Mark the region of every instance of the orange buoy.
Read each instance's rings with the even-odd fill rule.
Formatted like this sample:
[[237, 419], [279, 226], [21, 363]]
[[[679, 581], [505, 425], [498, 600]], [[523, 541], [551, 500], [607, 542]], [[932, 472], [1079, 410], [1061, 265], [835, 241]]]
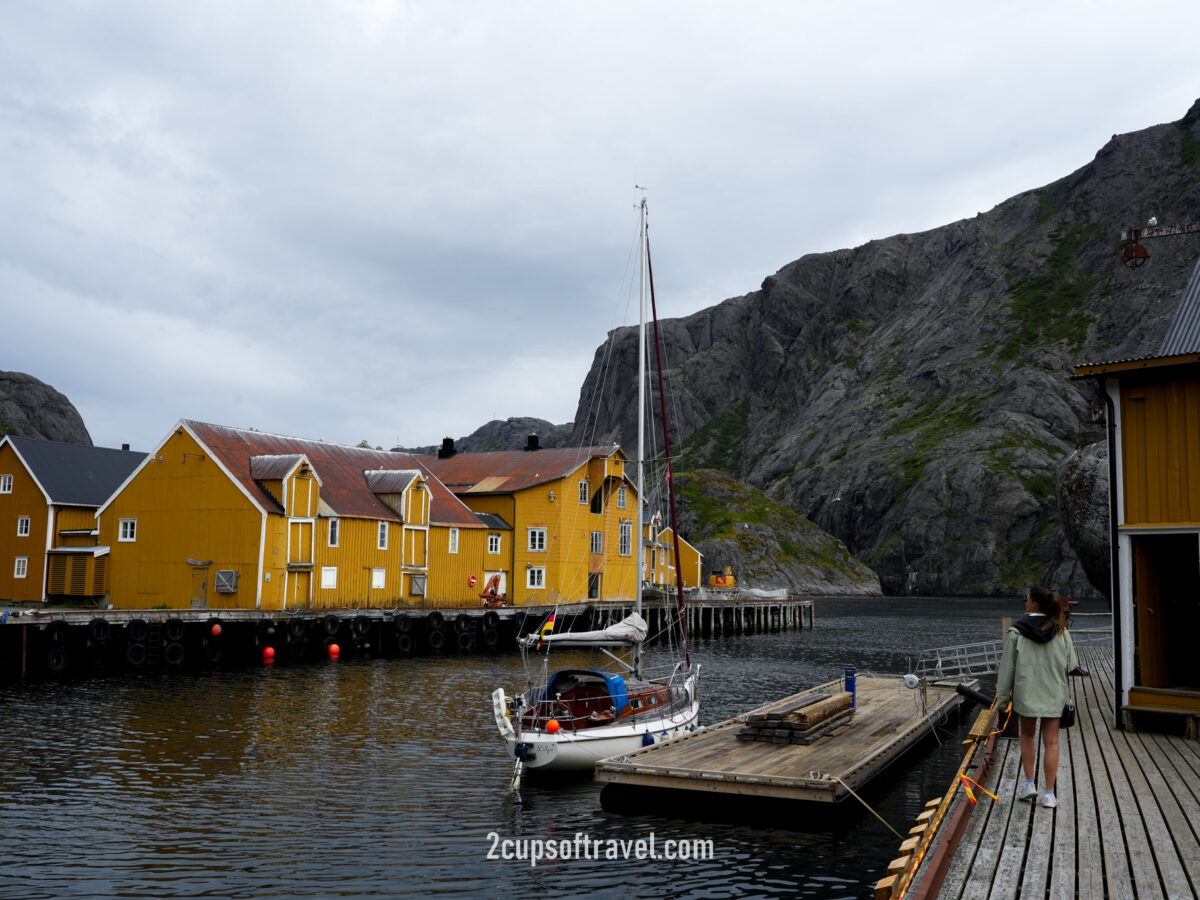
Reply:
[[222, 626], [218, 623], [214, 623], [211, 627], [211, 634], [214, 636], [219, 636], [222, 632]]
[[272, 662], [275, 656], [275, 649], [270, 646], [265, 646], [262, 651], [262, 657], [264, 662]]
[[551, 734], [558, 732], [560, 728], [559, 722], [555, 719], [549, 719], [546, 724], [546, 731]]
[[337, 658], [340, 653], [340, 649], [339, 645], [335, 643], [331, 643], [328, 647], [328, 654], [330, 658]]

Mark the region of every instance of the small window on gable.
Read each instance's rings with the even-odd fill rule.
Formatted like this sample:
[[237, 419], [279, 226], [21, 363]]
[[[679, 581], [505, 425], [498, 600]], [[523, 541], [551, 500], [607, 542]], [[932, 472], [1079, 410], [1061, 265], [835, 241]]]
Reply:
[[499, 554], [501, 551], [501, 535], [498, 533], [489, 533], [488, 538], [488, 554]]
[[0, 475], [0, 494], [11, 494], [13, 489], [13, 476], [10, 474]]
[[385, 520], [378, 523], [378, 541], [377, 546], [379, 550], [386, 550], [388, 543], [388, 524]]
[[330, 518], [328, 526], [328, 547], [337, 547], [339, 543], [340, 523], [338, 518]]
[[619, 509], [625, 509], [627, 504], [626, 493], [626, 487], [623, 485], [618, 488], [617, 495], [617, 505]]
[[135, 542], [137, 535], [137, 518], [131, 519], [119, 519], [118, 538], [118, 542]]
[[18, 517], [17, 526], [17, 537], [25, 537], [30, 535], [30, 517], [26, 516]]
[[582, 504], [587, 504], [589, 501], [589, 481], [585, 479], [578, 482], [578, 502]]
[[451, 554], [458, 554], [459, 530], [455, 527], [451, 527], [449, 530], [449, 547], [448, 552]]

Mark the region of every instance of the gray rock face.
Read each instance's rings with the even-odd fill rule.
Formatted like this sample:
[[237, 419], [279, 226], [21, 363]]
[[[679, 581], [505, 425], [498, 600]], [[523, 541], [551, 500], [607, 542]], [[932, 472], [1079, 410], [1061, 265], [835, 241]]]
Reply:
[[1111, 601], [1109, 454], [1107, 442], [1101, 441], [1072, 452], [1058, 467], [1055, 478], [1055, 493], [1063, 529], [1070, 544], [1078, 556], [1092, 586]]
[[80, 414], [67, 398], [54, 388], [27, 374], [15, 372], [0, 372], [0, 434], [4, 433], [86, 445], [91, 445], [92, 441]]
[[[1054, 491], [1055, 470], [1069, 453], [1103, 434], [1089, 423], [1096, 387], [1070, 378], [1075, 364], [1154, 354], [1199, 253], [1194, 238], [1152, 241], [1150, 263], [1134, 271], [1120, 264], [1119, 233], [1154, 216], [1163, 224], [1200, 218], [1200, 101], [1178, 122], [1112, 138], [1089, 164], [1059, 181], [1009, 199], [990, 211], [925, 233], [894, 236], [846, 250], [804, 256], [764, 280], [761, 289], [684, 318], [662, 322], [676, 438], [683, 446], [677, 469], [713, 467], [745, 480], [834, 535], [878, 574], [887, 594], [912, 586], [928, 594], [999, 593], [1041, 581], [1069, 595], [1096, 595], [1062, 528]], [[596, 407], [606, 436], [625, 444], [635, 431], [635, 329], [617, 329], [599, 350], [581, 393], [576, 422]]]
[[[525, 447], [530, 435], [537, 435], [539, 446], [543, 448], [569, 446], [574, 424], [555, 425], [546, 420], [533, 417], [515, 417], [504, 420], [492, 420], [474, 431], [471, 435], [455, 439], [455, 449], [460, 452], [484, 452], [510, 450], [520, 450]], [[438, 444], [417, 448], [410, 448], [406, 452], [421, 453], [435, 453], [439, 448]]]

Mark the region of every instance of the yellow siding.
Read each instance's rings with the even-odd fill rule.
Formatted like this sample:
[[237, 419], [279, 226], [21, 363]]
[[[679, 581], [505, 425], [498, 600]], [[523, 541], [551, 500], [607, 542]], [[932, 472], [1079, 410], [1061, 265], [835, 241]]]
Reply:
[[[428, 600], [430, 606], [451, 607], [478, 606], [482, 604], [479, 594], [483, 589], [488, 570], [487, 539], [488, 530], [480, 528], [458, 528], [458, 553], [449, 553], [449, 527], [434, 525], [429, 530], [430, 553], [429, 558]], [[473, 576], [475, 584], [470, 584]]]
[[[240, 573], [237, 594], [216, 594], [210, 576], [206, 601], [211, 607], [252, 608], [256, 606], [263, 516], [182, 428], [165, 443], [155, 458], [147, 462], [99, 517], [100, 545], [110, 546], [109, 579], [110, 601], [116, 608], [189, 608], [194, 587], [193, 566], [186, 560], [213, 561], [208, 570], [235, 569]], [[281, 581], [263, 584], [263, 607], [280, 605]], [[118, 541], [118, 520], [127, 518], [137, 520], [136, 541]], [[266, 552], [278, 554], [287, 532], [275, 535], [277, 544]]]
[[1123, 386], [1121, 395], [1124, 513], [1124, 525], [1200, 525], [1200, 379]]
[[287, 500], [286, 511], [289, 516], [293, 517], [314, 518], [317, 514], [320, 496], [319, 484], [313, 476], [311, 469], [303, 463], [287, 481]]
[[[44, 597], [46, 554], [48, 547], [48, 524], [50, 511], [45, 497], [10, 445], [6, 444], [0, 451], [0, 475], [13, 475], [12, 493], [0, 494], [0, 600], [19, 602], [40, 602]], [[18, 518], [30, 518], [28, 536], [18, 536]], [[18, 557], [27, 560], [24, 578], [15, 578]]]
[[[398, 523], [389, 523], [387, 550], [378, 550], [378, 519], [340, 518], [338, 547], [330, 547], [328, 541], [328, 518], [322, 518], [318, 523], [312, 583], [313, 606], [320, 607], [349, 606], [353, 607], [423, 605], [423, 597], [411, 593], [410, 577], [413, 573], [424, 574], [427, 565], [425, 531], [402, 526]], [[383, 589], [372, 587], [372, 573], [377, 568], [383, 569], [384, 584]], [[334, 569], [335, 588], [323, 587], [324, 569]]]

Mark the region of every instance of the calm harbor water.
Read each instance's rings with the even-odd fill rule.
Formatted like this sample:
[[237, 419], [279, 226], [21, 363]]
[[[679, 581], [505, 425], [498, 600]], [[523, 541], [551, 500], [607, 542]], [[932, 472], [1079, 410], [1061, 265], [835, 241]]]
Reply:
[[[437, 894], [483, 897], [519, 895], [703, 897], [797, 896], [821, 898], [868, 898], [900, 841], [864, 809], [834, 820], [745, 825], [691, 822], [658, 807], [633, 816], [605, 812], [599, 802], [600, 786], [588, 780], [524, 783], [518, 797], [505, 793], [511, 766], [495, 730], [488, 694], [495, 686], [520, 687], [520, 657], [508, 655], [355, 661], [196, 675], [118, 678], [0, 689], [0, 772], [1, 898], [117, 897], [390, 897]], [[839, 675], [846, 664], [871, 673], [904, 673], [919, 650], [994, 638], [1002, 615], [1020, 615], [1018, 600], [867, 599], [818, 601], [815, 630], [699, 641], [693, 651], [701, 663], [704, 725]], [[540, 863], [486, 859], [495, 839], [573, 840], [577, 832], [602, 841], [711, 839], [715, 857], [702, 861], [572, 860]], [[944, 792], [958, 764], [959, 727], [944, 728], [869, 792], [870, 803], [898, 830], [905, 833], [927, 800]]]

